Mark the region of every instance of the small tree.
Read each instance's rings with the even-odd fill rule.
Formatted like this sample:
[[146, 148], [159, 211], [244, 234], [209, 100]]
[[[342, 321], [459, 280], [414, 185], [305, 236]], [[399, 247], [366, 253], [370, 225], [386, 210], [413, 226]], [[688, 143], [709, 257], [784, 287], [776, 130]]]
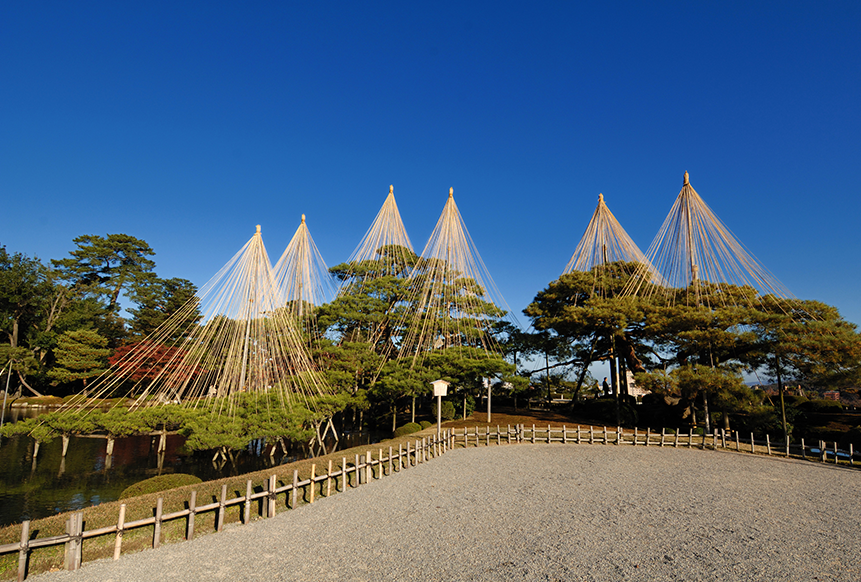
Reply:
[[47, 374], [58, 383], [64, 384], [82, 379], [85, 393], [88, 379], [102, 374], [107, 369], [107, 359], [112, 350], [107, 348], [108, 340], [92, 330], [83, 329], [75, 331], [65, 332], [59, 336], [55, 351], [56, 365]]

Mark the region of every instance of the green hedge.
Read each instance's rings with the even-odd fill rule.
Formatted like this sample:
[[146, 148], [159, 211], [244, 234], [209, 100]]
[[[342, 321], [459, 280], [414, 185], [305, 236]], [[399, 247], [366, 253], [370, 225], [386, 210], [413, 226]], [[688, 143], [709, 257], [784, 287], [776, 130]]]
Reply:
[[153, 477], [134, 484], [125, 489], [121, 494], [119, 498], [124, 499], [168, 490], [183, 486], [201, 483], [201, 479], [193, 475], [178, 473]]
[[410, 422], [396, 429], [394, 435], [396, 437], [404, 436], [422, 430], [422, 426], [417, 423]]

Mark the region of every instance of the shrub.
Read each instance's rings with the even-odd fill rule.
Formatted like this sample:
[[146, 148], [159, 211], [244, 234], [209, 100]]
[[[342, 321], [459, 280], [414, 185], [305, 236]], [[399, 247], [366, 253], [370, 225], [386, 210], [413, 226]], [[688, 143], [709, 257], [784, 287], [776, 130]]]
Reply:
[[[452, 402], [444, 400], [442, 401], [441, 414], [441, 419], [445, 421], [452, 420], [455, 418], [456, 412], [454, 404]], [[432, 408], [432, 412], [435, 417], [437, 414], [436, 403], [435, 401]]]
[[817, 400], [809, 400], [798, 405], [799, 409], [805, 412], [818, 413], [822, 413], [839, 412], [843, 410], [843, 406], [839, 401], [824, 399]]
[[417, 423], [410, 422], [397, 428], [394, 433], [394, 436], [397, 437], [403, 436], [417, 432], [422, 429], [421, 425]]
[[424, 429], [431, 427], [434, 424], [429, 421], [425, 420], [420, 422], [421, 428]]
[[134, 484], [125, 489], [118, 498], [123, 499], [159, 492], [183, 486], [201, 483], [201, 479], [192, 475], [180, 473], [175, 473], [153, 477]]

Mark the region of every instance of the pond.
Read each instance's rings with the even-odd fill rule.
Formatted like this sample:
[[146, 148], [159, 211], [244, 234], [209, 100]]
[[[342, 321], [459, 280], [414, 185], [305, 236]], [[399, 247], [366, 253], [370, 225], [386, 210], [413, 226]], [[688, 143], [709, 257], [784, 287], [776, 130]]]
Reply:
[[[194, 475], [205, 481], [252, 472], [276, 465], [320, 455], [323, 451], [311, 451], [300, 445], [282, 455], [280, 447], [274, 458], [265, 453], [265, 444], [257, 440], [230, 460], [213, 462], [213, 452], [190, 453], [182, 449], [185, 438], [179, 435], [168, 435], [165, 452], [158, 454], [159, 437], [135, 436], [116, 439], [112, 456], [106, 456], [107, 439], [100, 437], [71, 437], [66, 457], [62, 457], [62, 438], [40, 445], [37, 457], [33, 458], [34, 440], [26, 436], [5, 437], [0, 444], [0, 527], [28, 519], [34, 519], [116, 500], [125, 488], [146, 478], [167, 473], [186, 473]], [[380, 441], [379, 435], [355, 432], [340, 435], [340, 440], [326, 439], [327, 452]], [[5, 421], [16, 421], [23, 414], [7, 408]]]

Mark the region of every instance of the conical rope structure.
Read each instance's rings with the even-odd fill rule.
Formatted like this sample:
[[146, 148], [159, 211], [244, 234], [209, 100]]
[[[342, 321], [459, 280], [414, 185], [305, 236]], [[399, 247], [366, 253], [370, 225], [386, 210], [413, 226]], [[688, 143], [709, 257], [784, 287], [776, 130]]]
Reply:
[[[383, 272], [376, 271], [372, 276], [379, 276], [385, 274], [398, 274], [403, 265], [411, 262], [410, 258], [414, 253], [413, 248], [401, 218], [393, 191], [394, 186], [390, 186], [388, 196], [369, 229], [364, 236], [348, 260], [348, 264], [360, 266], [370, 261], [379, 261], [383, 266]], [[346, 275], [341, 288], [342, 292], [350, 286], [363, 283], [365, 276], [353, 272]]]
[[493, 337], [493, 325], [506, 316], [515, 325], [519, 327], [477, 251], [455, 202], [452, 188], [441, 215], [419, 260], [409, 277], [410, 295], [402, 322], [403, 337], [398, 356], [413, 358], [415, 363], [431, 350], [446, 348], [475, 347], [495, 352], [496, 343]]
[[[749, 288], [757, 292], [744, 295], [754, 301], [756, 297], [771, 295], [779, 299], [789, 299], [793, 296], [776, 278], [755, 259], [708, 206], [690, 184], [689, 175], [685, 171], [682, 189], [647, 253], [648, 263], [644, 263], [627, 286], [624, 294], [649, 296], [663, 294], [670, 298], [675, 297], [678, 290], [685, 289], [692, 291], [683, 295], [687, 302], [706, 303], [717, 301], [722, 304], [738, 300], [738, 294], [705, 293], [703, 287], [718, 288], [725, 284]], [[653, 278], [647, 265], [654, 265], [662, 277], [662, 284], [651, 284]]]
[[279, 290], [280, 303], [301, 325], [313, 327], [313, 308], [331, 300], [335, 294], [335, 285], [320, 252], [314, 242], [306, 223], [306, 218], [303, 213], [300, 225], [274, 268], [275, 282]]
[[592, 272], [595, 276], [595, 293], [601, 295], [599, 274], [602, 268], [610, 263], [619, 262], [639, 264], [650, 273], [652, 282], [658, 283], [662, 278], [639, 248], [630, 237], [606, 205], [603, 194], [599, 194], [598, 203], [590, 221], [563, 273], [568, 274], [575, 271]]
[[229, 262], [178, 312], [173, 315], [144, 340], [132, 345], [88, 391], [90, 398], [104, 398], [121, 391], [134, 398], [132, 408], [156, 405], [171, 402], [194, 408], [214, 409], [213, 413], [230, 412], [235, 398], [243, 394], [255, 394], [262, 404], [270, 408], [282, 409], [298, 404], [313, 409], [313, 398], [328, 394], [330, 389], [314, 367], [306, 347], [297, 330], [294, 315], [283, 306], [283, 294], [277, 284], [258, 226], [255, 234]]

